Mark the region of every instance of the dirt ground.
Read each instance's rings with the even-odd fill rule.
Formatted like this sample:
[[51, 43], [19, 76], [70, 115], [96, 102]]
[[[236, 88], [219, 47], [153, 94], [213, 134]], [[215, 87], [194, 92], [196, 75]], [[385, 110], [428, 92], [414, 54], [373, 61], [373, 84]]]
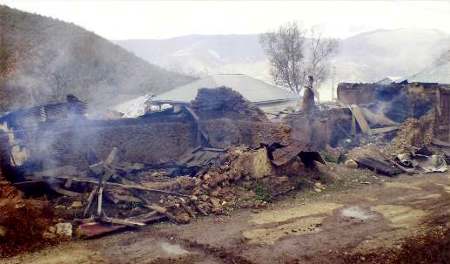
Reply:
[[353, 179], [349, 185], [330, 185], [321, 190], [301, 191], [270, 204], [265, 209], [248, 209], [236, 210], [228, 216], [212, 216], [199, 218], [186, 225], [178, 225], [166, 223], [146, 227], [137, 231], [130, 231], [92, 240], [69, 242], [39, 251], [1, 260], [0, 263], [37, 263], [41, 264], [76, 263], [240, 263], [344, 263], [356, 256], [359, 263], [365, 263], [365, 257], [382, 249], [399, 250], [404, 246], [403, 240], [424, 234], [429, 230], [439, 228], [448, 228], [450, 221], [450, 173], [442, 174], [404, 175], [394, 178], [369, 175], [362, 179]]

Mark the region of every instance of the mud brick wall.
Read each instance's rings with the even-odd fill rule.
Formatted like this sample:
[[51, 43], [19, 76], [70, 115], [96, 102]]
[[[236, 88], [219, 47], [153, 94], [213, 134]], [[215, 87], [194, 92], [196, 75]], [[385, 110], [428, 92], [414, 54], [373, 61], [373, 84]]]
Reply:
[[[128, 119], [104, 121], [92, 121], [86, 120], [72, 123], [68, 122], [44, 123], [38, 128], [25, 130], [19, 133], [18, 142], [29, 151], [29, 162], [45, 169], [59, 166], [72, 165], [82, 169], [89, 165], [88, 158], [93, 153], [100, 161], [105, 159], [114, 146], [119, 148], [122, 161], [154, 164], [175, 161], [185, 153], [197, 147], [195, 126], [191, 119], [186, 119], [167, 121], [139, 119]], [[222, 118], [201, 121], [201, 125], [209, 135], [211, 147], [225, 148], [235, 145], [246, 145], [257, 147], [262, 143], [281, 142], [289, 136], [289, 128], [282, 125], [268, 122], [257, 122]]]
[[287, 122], [291, 128], [291, 135], [293, 139], [303, 142], [308, 144], [317, 150], [323, 149], [327, 145], [336, 146], [340, 140], [350, 137], [351, 133], [351, 128], [352, 116], [350, 110], [346, 108], [336, 108], [315, 112], [310, 116], [300, 113], [294, 113], [289, 115], [286, 119]]
[[439, 102], [437, 106], [439, 110], [435, 111], [436, 119], [434, 134], [441, 140], [448, 142], [450, 142], [450, 88], [441, 88], [439, 92]]
[[366, 83], [340, 83], [337, 88], [337, 97], [340, 102], [347, 104], [367, 104], [373, 102], [375, 99], [375, 85]]
[[195, 135], [192, 122], [152, 122], [136, 119], [129, 120], [101, 121], [91, 121], [73, 124], [46, 125], [37, 130], [25, 133], [21, 137], [22, 144], [30, 151], [30, 160], [47, 167], [66, 165], [72, 165], [82, 168], [88, 166], [87, 156], [93, 153], [100, 160], [104, 160], [113, 147], [119, 147], [121, 159], [129, 162], [152, 163], [160, 163], [175, 160], [189, 149], [195, 147]]
[[243, 120], [235, 120], [224, 118], [219, 119], [212, 119], [201, 122], [202, 127], [208, 132], [210, 144], [214, 147], [221, 148], [226, 148], [233, 145], [247, 145], [253, 147], [259, 147], [261, 143], [269, 144], [275, 142], [286, 142], [290, 135], [290, 128], [279, 123], [247, 121]]
[[396, 98], [400, 94], [407, 94], [408, 100], [415, 101], [421, 101], [426, 100], [436, 104], [437, 100], [437, 90], [442, 89], [449, 89], [450, 85], [431, 83], [414, 83], [404, 84], [396, 83], [385, 85], [374, 83], [341, 83], [338, 85], [337, 92], [338, 100], [343, 103], [348, 104], [357, 104], [357, 105], [373, 103], [377, 101], [391, 101]]

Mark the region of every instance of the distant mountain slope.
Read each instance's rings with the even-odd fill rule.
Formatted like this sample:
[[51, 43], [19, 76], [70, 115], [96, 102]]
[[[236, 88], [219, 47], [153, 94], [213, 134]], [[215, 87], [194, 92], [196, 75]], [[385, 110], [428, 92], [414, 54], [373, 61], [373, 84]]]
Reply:
[[231, 74], [236, 73], [240, 73], [247, 74], [260, 79], [266, 79], [269, 73], [265, 59], [266, 58], [258, 42], [258, 35], [189, 35], [169, 39], [157, 40], [131, 40], [115, 41], [121, 46], [148, 61], [161, 66], [165, 68], [180, 72], [202, 76], [213, 74], [227, 73]]
[[434, 30], [402, 29], [395, 30], [378, 30], [357, 35], [346, 39], [342, 41], [340, 51], [336, 59], [337, 75], [337, 79], [343, 79], [349, 81], [377, 81], [387, 76], [409, 76], [433, 64], [435, 60], [442, 52], [450, 47], [450, 35], [440, 31]]
[[[408, 76], [417, 72], [431, 64], [442, 51], [450, 47], [450, 35], [434, 30], [406, 29], [398, 29], [396, 30], [380, 30], [363, 33], [341, 40], [340, 50], [334, 60], [335, 70], [334, 84], [340, 81], [374, 82], [389, 76]], [[242, 73], [270, 82], [269, 65], [258, 41], [258, 35], [193, 35], [163, 40], [133, 40], [115, 41], [121, 46], [148, 61], [169, 69], [190, 74]], [[323, 86], [331, 87], [331, 79]]]
[[189, 82], [194, 78], [182, 74], [171, 72], [150, 64], [107, 40], [78, 26], [42, 16], [23, 12], [0, 5], [0, 60], [2, 65], [9, 65], [12, 70], [0, 71], [0, 112], [28, 105], [44, 103], [49, 100], [64, 99], [66, 94], [71, 93], [88, 102], [93, 106], [99, 106], [112, 105], [120, 101], [147, 93], [159, 93]]
[[427, 68], [422, 71], [407, 78], [408, 82], [429, 82], [433, 83], [434, 82], [441, 83], [450, 84], [450, 62], [447, 62], [447, 63]]

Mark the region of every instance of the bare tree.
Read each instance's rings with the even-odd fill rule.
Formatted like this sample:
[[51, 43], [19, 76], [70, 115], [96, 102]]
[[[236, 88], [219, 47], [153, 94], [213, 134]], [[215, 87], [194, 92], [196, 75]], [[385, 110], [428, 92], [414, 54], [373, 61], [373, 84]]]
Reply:
[[315, 28], [311, 28], [309, 36], [308, 35], [310, 44], [308, 52], [308, 56], [306, 64], [306, 75], [313, 76], [313, 82], [311, 85], [317, 99], [319, 101], [319, 96], [318, 89], [321, 83], [323, 83], [329, 75], [330, 71], [330, 61], [331, 57], [335, 54], [338, 48], [338, 41], [334, 39], [330, 39], [324, 38], [321, 32]]
[[299, 27], [298, 22], [291, 22], [282, 25], [275, 31], [261, 34], [260, 38], [260, 42], [268, 58], [271, 65], [271, 73], [275, 83], [288, 88], [293, 92], [299, 94], [308, 83], [308, 76], [312, 76], [314, 81], [311, 88], [313, 89], [318, 99], [318, 94], [317, 90], [320, 85], [327, 77], [329, 73], [330, 64], [330, 60], [337, 50], [338, 44], [337, 40], [324, 38], [321, 32], [315, 28], [308, 30]]
[[301, 30], [296, 22], [291, 22], [280, 26], [277, 31], [265, 33], [260, 36], [260, 42], [265, 52], [269, 59], [271, 66], [271, 74], [276, 84], [282, 86], [287, 87], [292, 91], [298, 94], [301, 90], [304, 81], [303, 68], [302, 64], [304, 59], [303, 48], [305, 37], [305, 32]]

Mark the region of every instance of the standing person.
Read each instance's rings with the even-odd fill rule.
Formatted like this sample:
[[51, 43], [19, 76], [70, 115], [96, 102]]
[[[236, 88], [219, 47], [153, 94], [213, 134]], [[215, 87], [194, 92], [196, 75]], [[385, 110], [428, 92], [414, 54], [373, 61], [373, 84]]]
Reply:
[[315, 107], [315, 103], [313, 87], [312, 88], [313, 82], [313, 78], [310, 74], [308, 77], [308, 84], [305, 88], [304, 95], [303, 93], [302, 109], [305, 113], [309, 114]]

